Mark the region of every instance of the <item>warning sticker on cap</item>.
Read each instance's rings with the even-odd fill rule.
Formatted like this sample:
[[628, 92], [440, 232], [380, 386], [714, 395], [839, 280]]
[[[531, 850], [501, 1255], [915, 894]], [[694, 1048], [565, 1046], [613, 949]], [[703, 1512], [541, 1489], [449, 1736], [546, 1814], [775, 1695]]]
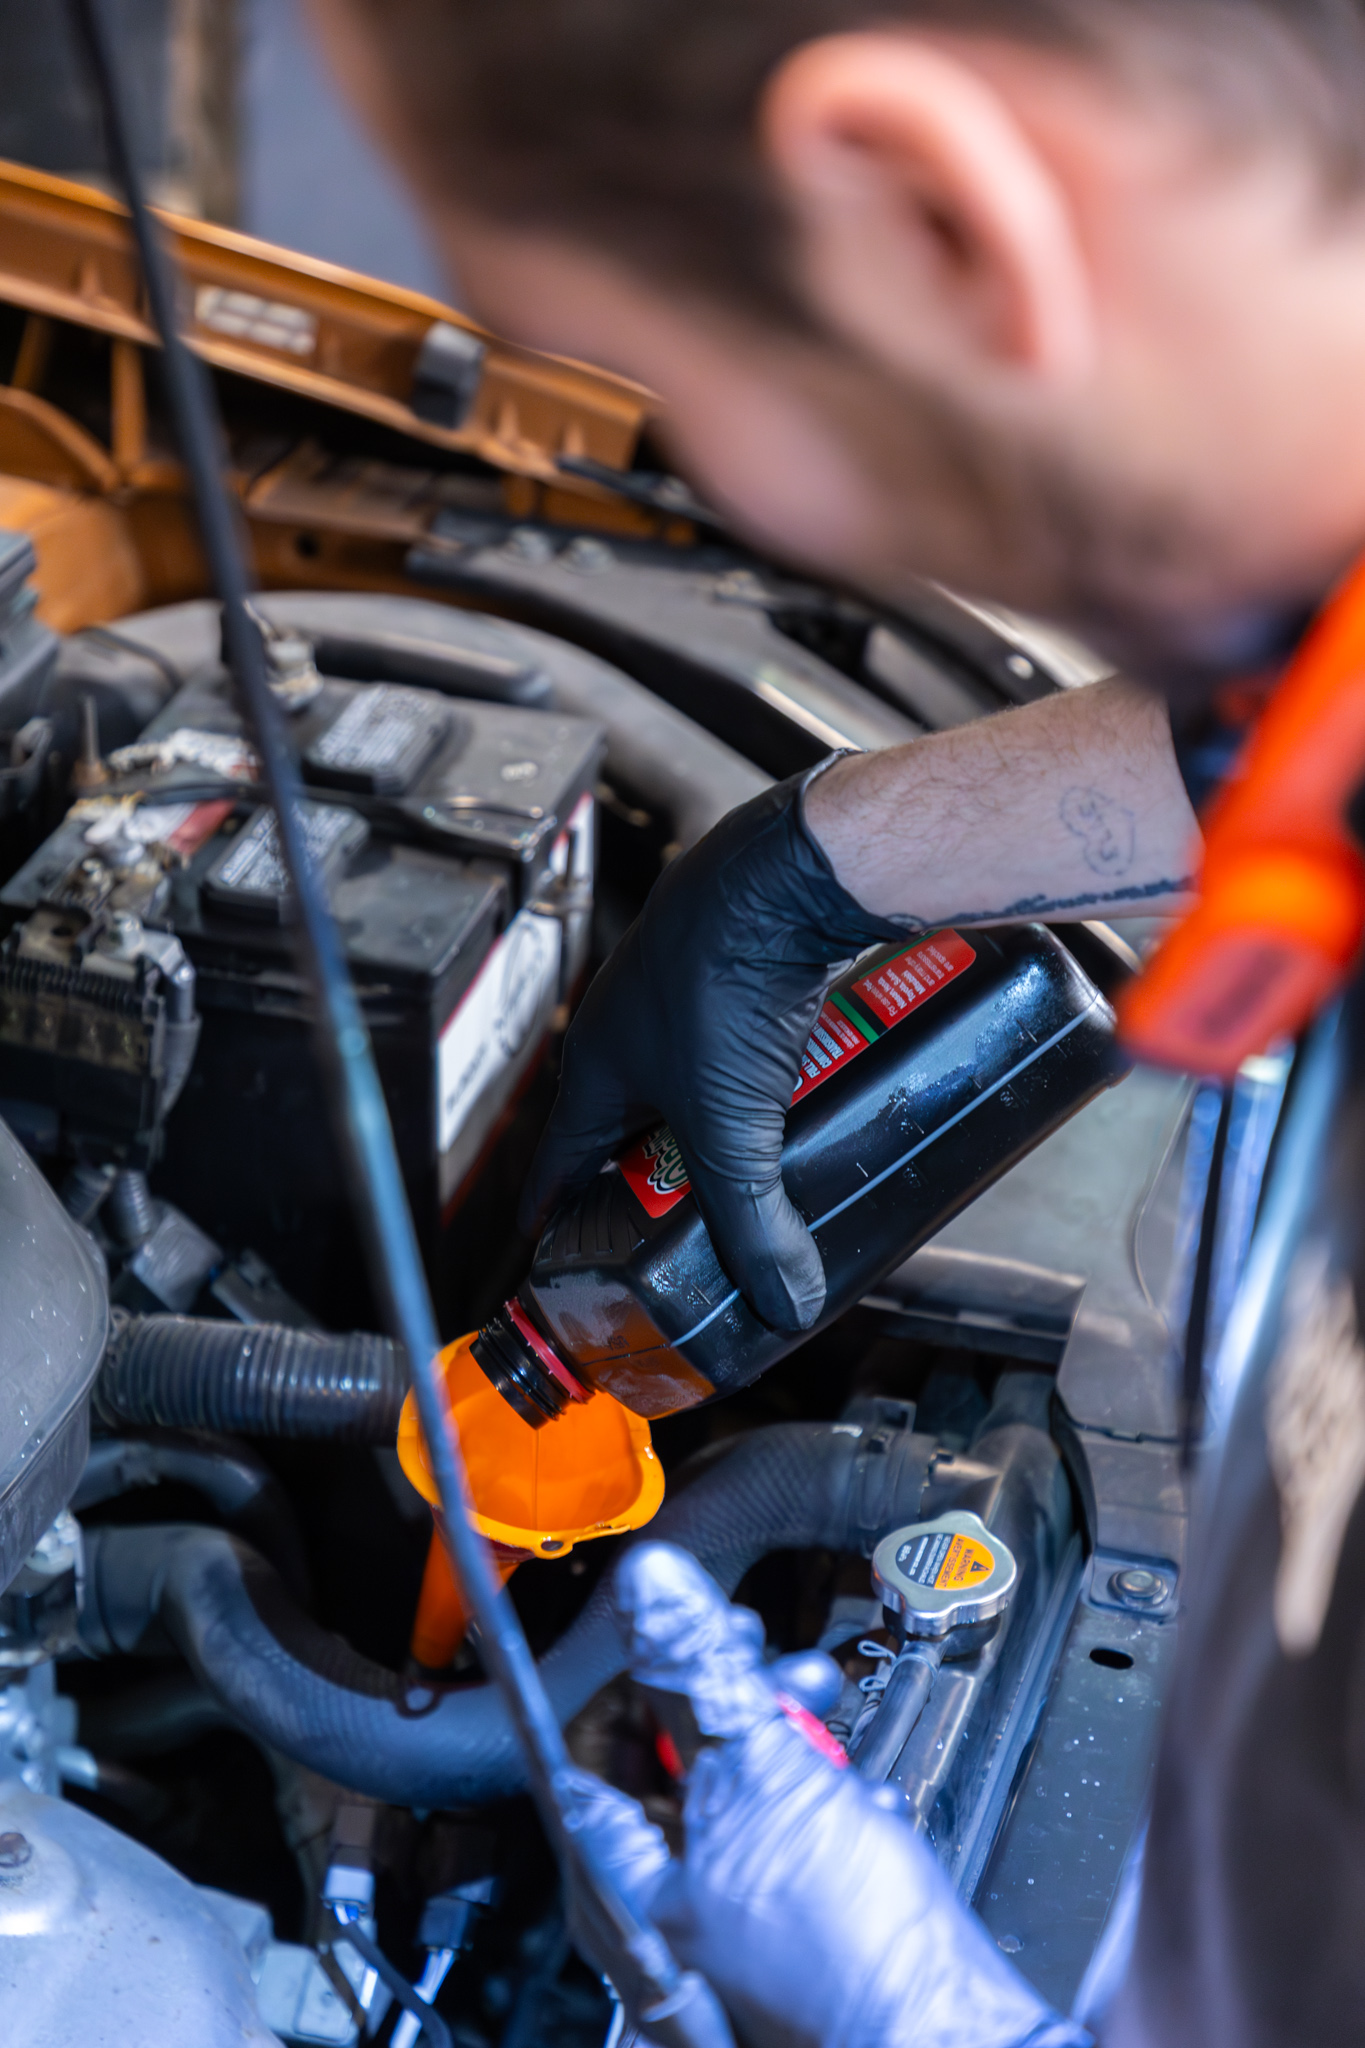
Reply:
[[896, 1557], [897, 1568], [908, 1581], [938, 1591], [957, 1591], [980, 1585], [994, 1570], [993, 1554], [987, 1545], [968, 1535], [940, 1530], [926, 1532], [902, 1546]]

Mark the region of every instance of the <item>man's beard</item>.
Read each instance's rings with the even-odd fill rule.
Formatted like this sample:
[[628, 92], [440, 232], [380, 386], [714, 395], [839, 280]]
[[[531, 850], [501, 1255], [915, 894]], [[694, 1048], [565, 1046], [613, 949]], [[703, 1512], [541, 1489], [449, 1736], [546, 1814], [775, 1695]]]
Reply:
[[1272, 593], [1230, 600], [1226, 545], [1199, 515], [1172, 495], [1126, 493], [1063, 455], [974, 417], [966, 407], [873, 369], [837, 342], [804, 355], [798, 374], [813, 403], [860, 455], [864, 475], [885, 506], [886, 554], [848, 572], [868, 593], [892, 604], [909, 581], [927, 579], [1063, 626], [1127, 676], [1167, 696], [1177, 717], [1196, 714], [1228, 680], [1280, 665], [1323, 592]]

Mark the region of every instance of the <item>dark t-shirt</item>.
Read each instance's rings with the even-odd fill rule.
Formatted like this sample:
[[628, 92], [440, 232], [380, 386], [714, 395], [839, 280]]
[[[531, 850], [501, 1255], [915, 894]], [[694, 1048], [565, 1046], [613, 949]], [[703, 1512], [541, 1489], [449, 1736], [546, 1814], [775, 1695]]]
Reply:
[[[1266, 1215], [1306, 1188], [1284, 1237], [1259, 1336], [1247, 1359], [1211, 1506], [1200, 1512], [1180, 1661], [1158, 1766], [1134, 1966], [1103, 2034], [1105, 2048], [1355, 2048], [1365, 2045], [1365, 1353], [1357, 1309], [1365, 1279], [1365, 995], [1357, 988], [1316, 1075], [1291, 1101]], [[1308, 1173], [1295, 1172], [1295, 1146], [1311, 1141]]]

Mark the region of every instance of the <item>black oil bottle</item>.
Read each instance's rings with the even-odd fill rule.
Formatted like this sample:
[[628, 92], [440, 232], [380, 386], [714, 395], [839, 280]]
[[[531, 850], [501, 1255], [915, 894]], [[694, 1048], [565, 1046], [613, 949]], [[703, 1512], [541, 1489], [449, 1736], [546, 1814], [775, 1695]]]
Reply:
[[[1121, 1074], [1112, 1010], [1062, 942], [1039, 926], [958, 931], [944, 930], [865, 955], [830, 991], [807, 1049], [786, 1129], [782, 1171], [788, 1194], [815, 1234], [828, 1281], [822, 1327], [843, 1313], [1013, 1164]], [[520, 1292], [473, 1340], [478, 1363], [526, 1421], [544, 1424], [586, 1392], [602, 1390], [644, 1417], [657, 1418], [749, 1384], [804, 1338], [770, 1329], [738, 1294], [702, 1222], [677, 1145], [665, 1125], [635, 1144], [550, 1219]]]

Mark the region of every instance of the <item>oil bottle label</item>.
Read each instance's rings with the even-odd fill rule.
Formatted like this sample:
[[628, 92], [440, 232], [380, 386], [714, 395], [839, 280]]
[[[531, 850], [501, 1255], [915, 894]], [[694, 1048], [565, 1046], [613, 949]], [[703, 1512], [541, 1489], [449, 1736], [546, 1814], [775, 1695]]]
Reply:
[[879, 962], [853, 983], [848, 993], [873, 1013], [883, 1026], [890, 1027], [902, 1020], [969, 967], [977, 956], [972, 948], [957, 932], [945, 930], [932, 934], [911, 947]]
[[[792, 1103], [808, 1095], [974, 963], [977, 954], [956, 931], [943, 930], [878, 953], [857, 979], [841, 983], [824, 1003], [801, 1060]], [[651, 1218], [663, 1216], [688, 1194], [690, 1184], [677, 1140], [665, 1123], [629, 1149], [618, 1164], [629, 1187]]]
[[620, 1163], [620, 1169], [632, 1191], [650, 1216], [657, 1218], [667, 1213], [689, 1190], [690, 1183], [679, 1145], [667, 1124], [658, 1127], [624, 1156]]
[[809, 1093], [854, 1058], [881, 1034], [861, 1020], [848, 1015], [831, 1000], [826, 1000], [802, 1056], [793, 1101]]

